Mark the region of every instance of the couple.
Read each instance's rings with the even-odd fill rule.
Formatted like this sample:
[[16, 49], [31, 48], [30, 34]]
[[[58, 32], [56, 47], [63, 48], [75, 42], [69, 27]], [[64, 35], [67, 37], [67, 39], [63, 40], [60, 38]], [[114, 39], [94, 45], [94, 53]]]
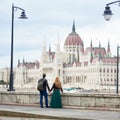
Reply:
[[50, 102], [50, 107], [53, 108], [62, 108], [62, 102], [60, 93], [60, 89], [62, 93], [63, 92], [60, 80], [59, 81], [59, 77], [56, 77], [56, 78], [51, 89], [50, 88], [46, 79], [44, 78], [46, 78], [46, 74], [43, 74], [42, 78], [38, 81], [38, 82], [43, 79], [44, 79], [43, 86], [44, 90], [40, 91], [40, 107], [43, 108], [43, 95], [45, 99], [45, 104], [47, 109], [49, 107], [48, 104], [48, 97], [47, 88], [50, 93], [53, 89], [53, 91]]

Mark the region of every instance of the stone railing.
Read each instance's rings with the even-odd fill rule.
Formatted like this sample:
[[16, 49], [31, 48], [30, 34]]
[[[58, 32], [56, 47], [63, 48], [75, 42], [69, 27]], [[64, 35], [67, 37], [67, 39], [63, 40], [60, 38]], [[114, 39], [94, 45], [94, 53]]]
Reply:
[[[112, 94], [92, 94], [88, 93], [90, 94], [67, 93], [62, 93], [64, 94], [60, 94], [62, 95], [62, 99], [63, 107], [66, 106], [73, 107], [71, 106], [78, 107], [94, 107], [111, 108], [120, 108], [120, 95]], [[31, 105], [35, 104], [33, 105], [39, 105], [39, 92], [16, 92], [12, 91], [14, 92], [1, 91], [0, 94], [0, 104], [12, 104], [27, 105], [27, 104]], [[50, 100], [51, 94], [49, 94], [49, 102]]]

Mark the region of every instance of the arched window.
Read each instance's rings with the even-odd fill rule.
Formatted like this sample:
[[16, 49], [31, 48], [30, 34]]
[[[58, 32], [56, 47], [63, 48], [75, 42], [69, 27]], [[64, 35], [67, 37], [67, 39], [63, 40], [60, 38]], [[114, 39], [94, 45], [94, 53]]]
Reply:
[[69, 61], [71, 64], [71, 53], [69, 56]]
[[104, 74], [105, 72], [105, 67], [103, 70]]

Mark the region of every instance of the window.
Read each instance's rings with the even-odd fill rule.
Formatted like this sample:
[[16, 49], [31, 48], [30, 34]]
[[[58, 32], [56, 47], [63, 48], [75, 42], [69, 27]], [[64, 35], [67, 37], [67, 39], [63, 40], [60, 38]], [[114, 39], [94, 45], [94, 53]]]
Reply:
[[113, 69], [111, 69], [111, 73], [113, 73]]
[[105, 67], [103, 70], [104, 74], [105, 72]]

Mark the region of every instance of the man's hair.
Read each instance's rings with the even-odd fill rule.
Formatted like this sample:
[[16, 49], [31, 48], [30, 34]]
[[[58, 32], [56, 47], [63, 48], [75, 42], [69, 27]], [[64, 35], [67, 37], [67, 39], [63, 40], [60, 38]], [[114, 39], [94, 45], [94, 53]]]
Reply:
[[47, 77], [46, 76], [46, 74], [43, 74], [43, 78]]

